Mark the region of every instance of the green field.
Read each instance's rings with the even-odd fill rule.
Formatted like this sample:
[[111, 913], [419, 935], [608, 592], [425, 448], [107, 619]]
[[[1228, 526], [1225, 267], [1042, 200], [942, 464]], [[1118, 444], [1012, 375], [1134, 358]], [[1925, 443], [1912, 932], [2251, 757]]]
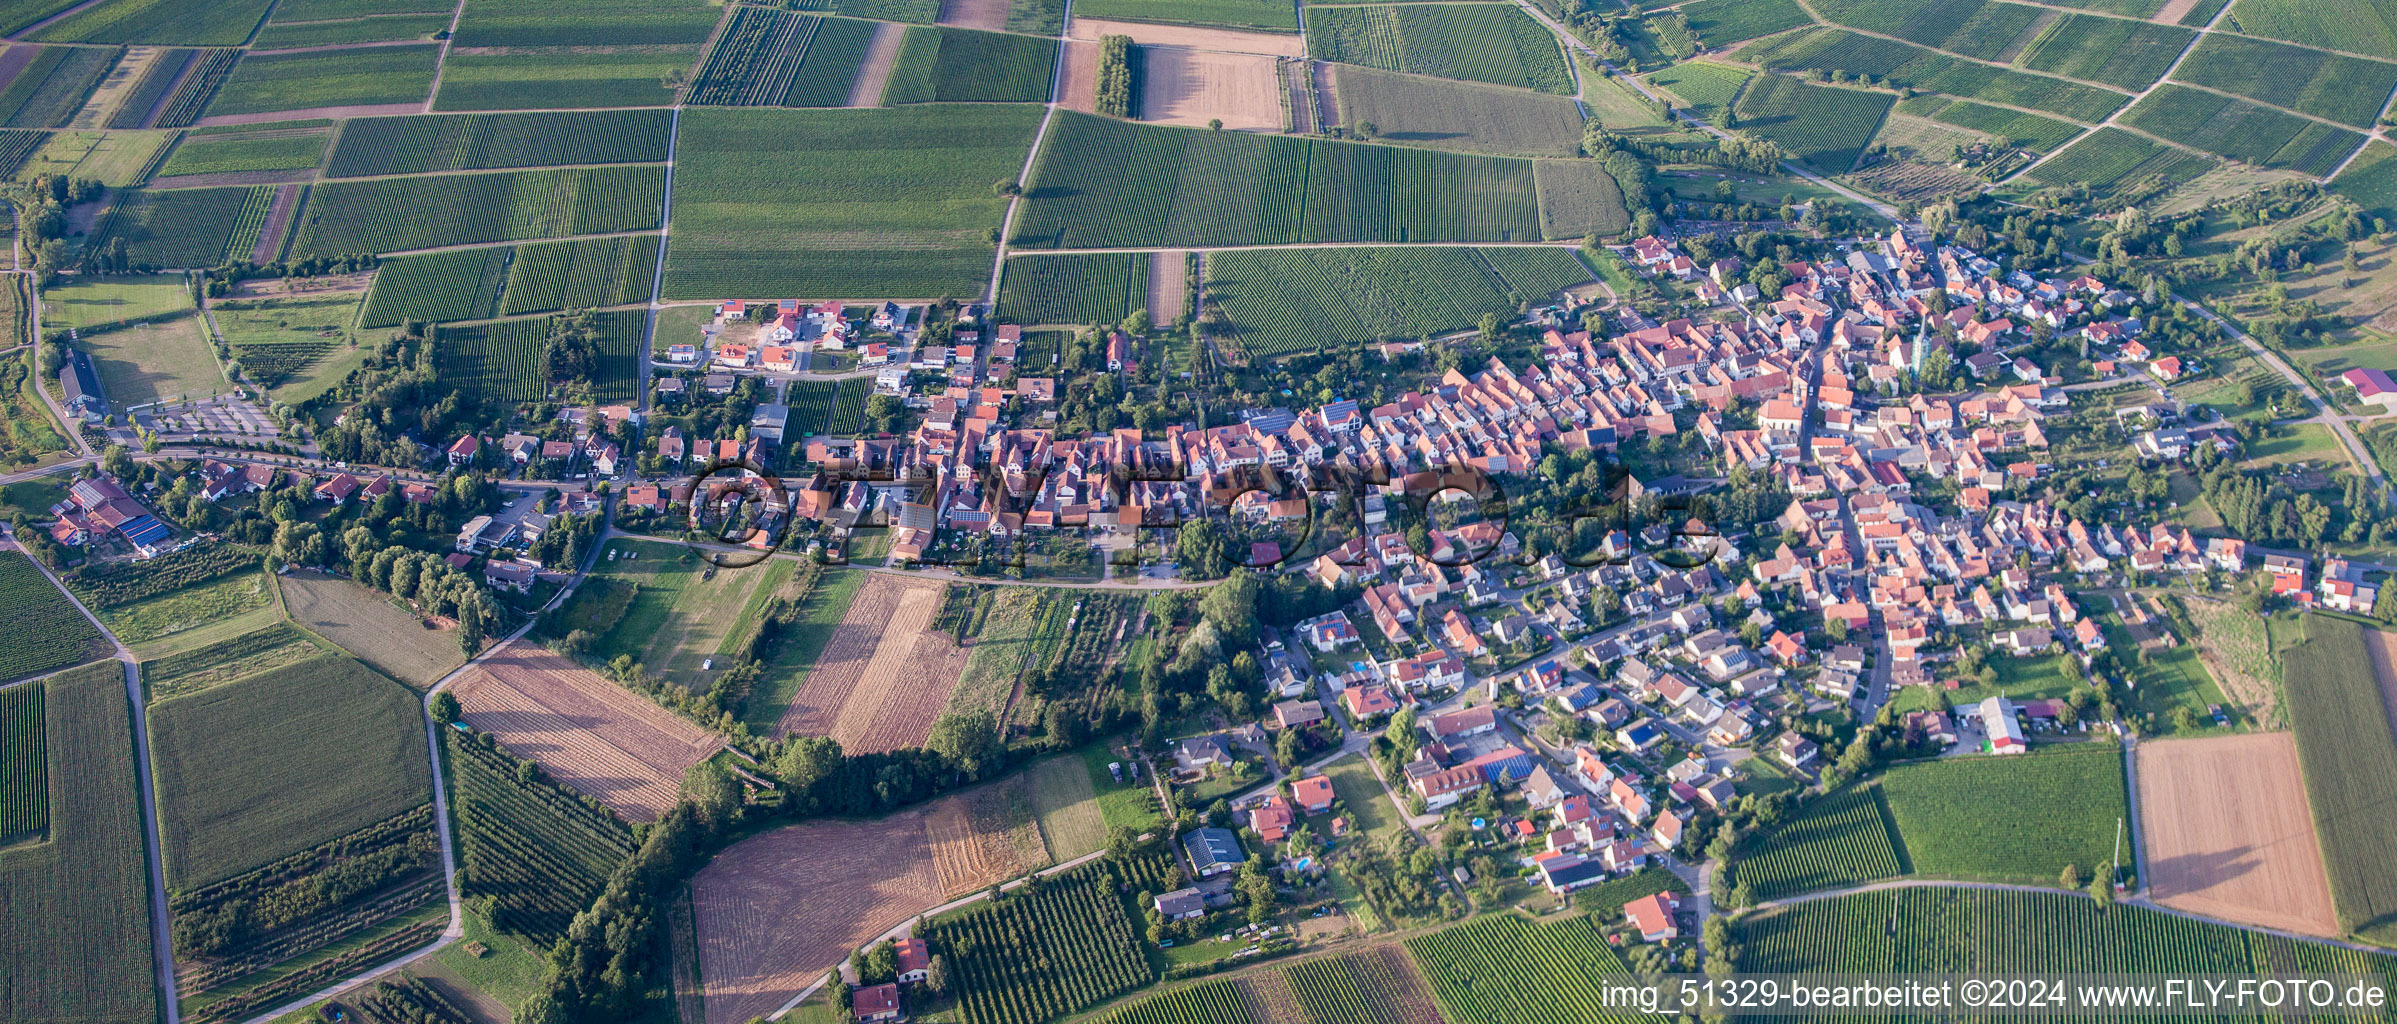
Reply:
[[103, 387], [112, 408], [121, 412], [134, 405], [188, 398], [204, 398], [231, 388], [213, 354], [199, 316], [185, 315], [173, 319], [113, 328], [103, 332], [84, 332], [75, 346], [93, 354]]
[[2397, 968], [2390, 958], [2127, 906], [2101, 907], [2084, 895], [1981, 891], [1933, 887], [1856, 895], [1795, 905], [1745, 919], [1735, 927], [1742, 954], [1737, 967], [1743, 972], [2050, 972], [2267, 974], [2282, 971], [2312, 973], [2386, 973]]
[[2369, 213], [2386, 216], [2397, 212], [2397, 148], [2384, 141], [2375, 140], [2328, 185], [2331, 190], [2354, 200]]
[[141, 184], [155, 167], [158, 154], [172, 140], [170, 132], [130, 130], [98, 131], [66, 131], [56, 133], [17, 167], [16, 175], [28, 179], [43, 173], [90, 179], [118, 188]]
[[416, 807], [428, 800], [429, 764], [420, 710], [410, 691], [349, 658], [327, 655], [155, 705], [151, 721], [162, 843], [170, 884], [180, 890], [210, 883], [311, 848]]
[[2260, 166], [2289, 169], [2316, 176], [2329, 173], [2364, 142], [2359, 134], [2235, 99], [2168, 84], [2160, 87], [2123, 114], [2122, 121], [2156, 136]]
[[1678, 96], [1692, 113], [1702, 118], [1716, 120], [1734, 101], [1753, 75], [1748, 70], [1729, 65], [1700, 61], [1692, 61], [1673, 66], [1648, 76], [1649, 83]]
[[1535, 161], [1535, 176], [1543, 238], [1554, 240], [1581, 239], [1589, 236], [1612, 237], [1625, 233], [1632, 220], [1619, 184], [1594, 160], [1541, 160]]
[[104, 661], [55, 676], [44, 683], [50, 832], [47, 842], [0, 851], [0, 1019], [30, 1022], [150, 1022], [156, 1018], [142, 829], [127, 695], [120, 663]]
[[2372, 674], [2361, 669], [2371, 662], [2360, 626], [2318, 614], [2305, 618], [2306, 641], [2274, 652], [2282, 664], [2289, 719], [2298, 744], [2306, 788], [2341, 924], [2355, 933], [2385, 944], [2397, 940], [2397, 828], [2397, 815], [2382, 813], [2388, 793], [2383, 780], [2397, 776], [2397, 738]]
[[489, 319], [496, 317], [513, 252], [512, 246], [452, 250], [391, 258], [380, 263], [358, 324], [363, 328], [389, 327], [410, 319], [433, 322]]
[[85, 330], [116, 324], [164, 317], [193, 308], [192, 292], [179, 277], [166, 275], [150, 276], [113, 276], [79, 275], [42, 290], [43, 318], [46, 327], [72, 327]]
[[1553, 34], [1509, 3], [1319, 7], [1307, 17], [1308, 52], [1319, 59], [1401, 72], [1408, 72], [1565, 94], [1574, 92], [1572, 76]]
[[743, 720], [757, 733], [771, 736], [791, 700], [799, 692], [818, 655], [829, 642], [867, 574], [862, 572], [836, 572], [817, 576], [799, 602], [799, 619], [785, 630], [766, 663], [763, 676], [744, 707]]
[[2128, 100], [2126, 93], [1976, 63], [1901, 41], [1868, 36], [1829, 27], [1794, 32], [1757, 41], [1738, 51], [1737, 59], [1759, 63], [1770, 70], [1799, 73], [1821, 70], [1873, 76], [1888, 83], [2049, 112], [2064, 118], [2086, 122], [2100, 121]]
[[0, 125], [10, 128], [65, 128], [119, 57], [121, 51], [112, 48], [51, 46], [38, 48], [34, 56], [0, 91]]
[[645, 44], [695, 44], [705, 42], [722, 12], [704, 0], [468, 0], [454, 38], [455, 45], [469, 47], [546, 46], [610, 46], [636, 39]]
[[2040, 152], [2051, 150], [2075, 137], [2083, 129], [2072, 123], [1973, 102], [1932, 95], [1923, 95], [1900, 101], [1898, 112], [1927, 118]]
[[1583, 119], [1579, 109], [1571, 99], [1448, 79], [1406, 75], [1341, 64], [1334, 69], [1342, 125], [1374, 124], [1376, 140], [1452, 149], [1548, 156], [1578, 156]]
[[653, 47], [603, 52], [515, 49], [504, 52], [453, 53], [444, 63], [439, 93], [434, 100], [435, 110], [454, 111], [662, 106], [673, 103], [677, 93], [664, 85], [664, 79], [674, 73], [689, 73], [699, 56], [697, 46]]
[[2216, 33], [2206, 35], [2174, 75], [2179, 80], [2218, 89], [2359, 127], [2370, 127], [2380, 115], [2382, 104], [2397, 87], [2397, 65], [2249, 38]]
[[372, 42], [429, 40], [449, 28], [450, 18], [445, 14], [362, 18], [353, 20], [300, 23], [272, 22], [260, 32], [254, 44], [255, 50], [269, 50]]
[[1958, 758], [1891, 768], [1880, 784], [1916, 873], [1935, 877], [2023, 884], [2053, 884], [2066, 864], [2076, 867], [2085, 878], [2113, 856], [2116, 825], [2126, 814], [2125, 781], [2120, 750], [2101, 742], [2019, 756]]
[[2028, 50], [2021, 62], [2023, 67], [2135, 90], [2148, 86], [2164, 74], [2192, 41], [2194, 33], [2184, 28], [2074, 13], [2054, 21]]
[[401, 116], [352, 119], [346, 123], [326, 173], [328, 177], [341, 177], [590, 164], [665, 162], [671, 111], [658, 109]]
[[937, 102], [1045, 102], [1049, 96], [1058, 46], [1053, 39], [948, 27], [915, 26], [907, 30], [881, 100], [884, 106]]
[[1436, 995], [1444, 1019], [1456, 1024], [1514, 1024], [1521, 1021], [1577, 1021], [1616, 1024], [1634, 1019], [1632, 1013], [1613, 1014], [1600, 1010], [1598, 988], [1610, 978], [1628, 978], [1628, 971], [1585, 916], [1538, 923], [1509, 912], [1478, 917], [1464, 924], [1407, 940], [1405, 944]]
[[192, 693], [330, 651], [330, 647], [318, 643], [286, 621], [278, 619], [266, 627], [142, 662], [143, 682], [154, 701]]
[[430, 91], [442, 48], [433, 45], [307, 52], [282, 55], [252, 55], [243, 57], [207, 109], [211, 116], [326, 107], [411, 103], [422, 101]]
[[1293, 5], [1272, 0], [1087, 0], [1076, 7], [1076, 14], [1083, 18], [1125, 20], [1222, 26], [1240, 28], [1296, 30], [1297, 22]]
[[602, 663], [620, 654], [630, 654], [650, 672], [699, 692], [712, 680], [701, 669], [702, 662], [719, 655], [736, 624], [755, 620], [755, 614], [744, 615], [744, 609], [759, 608], [789, 578], [792, 562], [776, 561], [751, 571], [719, 571], [684, 546], [619, 540], [609, 547], [620, 552], [638, 552], [641, 557], [598, 562], [600, 576], [633, 587], [634, 596], [612, 627], [603, 633], [590, 654]]
[[35, 36], [43, 42], [154, 44], [181, 46], [238, 46], [245, 42], [263, 17], [270, 0], [215, 0], [200, 5], [172, 0], [108, 0], [70, 15], [41, 29]]
[[1782, 74], [1757, 77], [1740, 95], [1736, 109], [1739, 127], [1773, 141], [1800, 160], [1827, 174], [1847, 171], [1880, 126], [1895, 98], [1891, 94], [1818, 86]]
[[1761, 898], [1850, 886], [1907, 873], [1906, 861], [1892, 834], [1881, 788], [1867, 783], [1814, 799], [1774, 832], [1752, 838], [1749, 851], [1736, 858], [1736, 879]]
[[1689, 29], [1705, 47], [1712, 49], [1810, 24], [1812, 20], [1794, 0], [1696, 0], [1677, 9], [1686, 18]]
[[313, 169], [321, 163], [332, 135], [325, 125], [302, 122], [300, 126], [266, 125], [217, 132], [202, 131], [188, 132], [159, 172], [160, 176]]
[[264, 572], [236, 573], [131, 604], [109, 607], [100, 613], [109, 631], [126, 644], [139, 644], [202, 627], [272, 604], [275, 595]]
[[329, 182], [312, 188], [290, 250], [294, 256], [397, 251], [494, 242], [653, 230], [658, 226], [663, 196], [663, 167], [643, 165], [425, 176]]
[[2101, 128], [2025, 173], [2032, 180], [2052, 184], [2081, 183], [2101, 192], [2121, 186], [2127, 188], [2153, 182], [2176, 184], [2193, 179], [2213, 166], [2206, 158], [2151, 142], [2132, 133], [2112, 128]]
[[1029, 248], [1140, 247], [1351, 241], [1531, 241], [1541, 236], [1531, 161], [1278, 136], [1160, 127], [1060, 112], [1033, 171], [1029, 201], [1019, 213], [1012, 244]]
[[1238, 332], [1240, 347], [1253, 357], [1268, 357], [1301, 350], [1382, 340], [1415, 340], [1473, 328], [1485, 312], [1511, 315], [1523, 303], [1540, 301], [1557, 289], [1590, 280], [1590, 273], [1569, 248], [1506, 250], [1504, 270], [1492, 257], [1502, 251], [1461, 248], [1345, 247], [1324, 249], [1243, 250], [1214, 253], [1207, 262], [1207, 293]]
[[635, 847], [630, 829], [611, 812], [577, 793], [548, 780], [528, 780], [519, 774], [520, 759], [446, 729], [449, 736], [447, 765], [457, 791], [454, 800], [461, 836], [464, 892], [494, 899], [498, 927], [541, 944], [553, 943], [577, 911], [591, 902], [610, 873]]
[[1136, 309], [1147, 309], [1151, 255], [1147, 253], [1120, 254], [1070, 254], [1015, 257], [1008, 260], [996, 315], [1005, 322], [1024, 324], [1117, 324]]
[[2397, 61], [2397, 12], [2373, 0], [2237, 0], [2227, 18], [2244, 32], [2311, 46], [2345, 50]]
[[358, 363], [364, 354], [350, 325], [357, 315], [360, 297], [355, 291], [329, 294], [213, 301], [211, 307], [215, 324], [248, 377], [268, 387], [278, 401], [297, 403], [322, 392]]
[[685, 94], [685, 103], [696, 105], [793, 106], [843, 106], [875, 27], [872, 22], [841, 18], [812, 17], [763, 7], [745, 6], [737, 9]]
[[73, 0], [11, 0], [0, 4], [0, 34], [13, 35], [48, 17], [75, 6]]
[[47, 784], [48, 748], [45, 739], [44, 684], [37, 682], [0, 691], [0, 846], [8, 846], [26, 837], [38, 835], [47, 828], [51, 795]]
[[975, 294], [986, 287], [1004, 206], [991, 187], [1020, 167], [1041, 114], [1036, 108], [925, 105], [898, 109], [811, 111], [705, 107], [685, 112], [677, 155], [675, 242], [669, 247], [664, 291], [671, 298], [707, 298], [738, 294], [837, 295], [912, 299]]
[[1360, 757], [1346, 757], [1334, 762], [1324, 773], [1333, 783], [1336, 798], [1344, 807], [1344, 812], [1358, 832], [1367, 836], [1375, 836], [1395, 830], [1401, 825], [1399, 809], [1391, 802], [1369, 761]]

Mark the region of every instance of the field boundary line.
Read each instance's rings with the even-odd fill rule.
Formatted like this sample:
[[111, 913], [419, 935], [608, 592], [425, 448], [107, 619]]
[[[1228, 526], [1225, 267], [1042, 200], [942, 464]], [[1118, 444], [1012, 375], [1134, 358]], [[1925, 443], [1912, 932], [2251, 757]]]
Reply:
[[[437, 58], [435, 74], [422, 105], [421, 113], [431, 113], [442, 84], [447, 59], [466, 5], [466, 0], [459, 0], [453, 10], [449, 27], [442, 40], [440, 52]], [[331, 156], [328, 150], [327, 159]]]
[[[1971, 889], [1984, 891], [2045, 894], [2068, 898], [2088, 898], [2086, 893], [2049, 886], [1911, 878], [1899, 878], [1839, 889], [1823, 890], [1763, 901], [1741, 911], [1739, 916], [1767, 916], [1796, 905], [1876, 892], [1918, 888]], [[2144, 896], [2135, 895], [2116, 901], [2122, 905], [2135, 906], [2155, 912], [2234, 929], [2368, 953], [2385, 955], [2397, 950], [2342, 938], [2330, 938], [2238, 922], [2155, 903]]]
[[678, 148], [680, 115], [683, 109], [679, 102], [670, 113], [669, 135], [661, 211], [651, 293], [645, 307], [646, 313], [638, 359], [639, 373], [633, 407], [645, 413], [648, 409], [655, 332], [658, 322], [666, 257], [670, 242], [674, 160]]
[[[2212, 18], [2199, 29], [2182, 51], [2157, 79], [2141, 90], [2101, 121], [2062, 143], [2023, 167], [1991, 184], [1996, 185], [2011, 182], [2026, 175], [2032, 170], [2106, 127], [2124, 128], [2117, 123], [2121, 115], [2134, 107], [2165, 82], [2169, 82], [2203, 39], [2227, 14], [2233, 3], [2225, 2]], [[2205, 153], [2210, 158], [2221, 159]]]
[[1030, 190], [1026, 185], [1045, 144], [1045, 139], [1061, 102], [1061, 92], [1071, 46], [1072, 0], [1065, 0], [1052, 71], [1052, 79], [1042, 121], [1038, 127], [1016, 179], [1020, 194], [1011, 197], [1003, 217], [994, 257], [994, 264], [984, 303], [992, 310], [996, 309], [1015, 220]]

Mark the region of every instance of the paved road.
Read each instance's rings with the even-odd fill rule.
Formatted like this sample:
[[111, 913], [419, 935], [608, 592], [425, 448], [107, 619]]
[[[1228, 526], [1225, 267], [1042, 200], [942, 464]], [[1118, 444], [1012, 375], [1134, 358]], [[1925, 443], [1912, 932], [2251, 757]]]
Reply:
[[[1069, 62], [1070, 28], [1072, 21], [1072, 0], [1064, 1], [1051, 84], [1042, 120], [1015, 180], [1020, 186], [1028, 182], [1035, 162], [1060, 105], [1062, 85]], [[983, 301], [996, 307], [1014, 224], [1029, 189], [1024, 187], [1021, 194], [1009, 198], [997, 242], [993, 269]]]
[[[180, 1015], [173, 964], [169, 914], [165, 887], [146, 719], [146, 708], [138, 664], [132, 652], [38, 559], [27, 553], [27, 557], [112, 646], [115, 659], [121, 663], [130, 711], [143, 822], [145, 853], [150, 884], [150, 915], [154, 961], [166, 1024], [180, 1024]], [[6, 536], [12, 547], [17, 547], [12, 528], [0, 523], [0, 536]]]
[[2172, 298], [2201, 317], [2218, 325], [2262, 362], [2285, 378], [2317, 410], [2318, 418], [2329, 426], [2359, 470], [2378, 488], [2387, 494], [2389, 486], [2387, 479], [2368, 449], [2349, 427], [2348, 418], [2328, 402], [2308, 378], [2298, 372], [2279, 356], [2233, 324], [2206, 307], [2176, 294]]

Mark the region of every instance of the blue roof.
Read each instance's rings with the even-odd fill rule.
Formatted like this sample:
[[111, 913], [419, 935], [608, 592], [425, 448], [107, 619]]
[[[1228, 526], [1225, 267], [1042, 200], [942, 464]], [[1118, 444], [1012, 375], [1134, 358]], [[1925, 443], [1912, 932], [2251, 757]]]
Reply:
[[1494, 781], [1525, 778], [1537, 767], [1537, 762], [1527, 753], [1487, 763], [1483, 767], [1484, 778]]
[[119, 531], [128, 539], [136, 544], [148, 545], [164, 540], [171, 536], [171, 530], [151, 516], [143, 515], [125, 522]]
[[1629, 738], [1638, 743], [1644, 743], [1658, 736], [1658, 732], [1652, 723], [1643, 722], [1629, 729], [1626, 734]]
[[1192, 831], [1184, 840], [1184, 844], [1194, 865], [1201, 869], [1218, 864], [1240, 864], [1247, 859], [1234, 832], [1221, 828], [1207, 827]]

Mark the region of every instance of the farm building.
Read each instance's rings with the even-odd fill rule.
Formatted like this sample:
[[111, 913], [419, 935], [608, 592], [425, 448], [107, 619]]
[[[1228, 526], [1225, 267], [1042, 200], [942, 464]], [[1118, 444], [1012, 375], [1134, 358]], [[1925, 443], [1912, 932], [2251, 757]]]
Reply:
[[1992, 696], [1981, 702], [1977, 711], [1989, 738], [1989, 751], [1994, 754], [2017, 754], [2027, 752], [2027, 745], [2012, 703], [2002, 696]]
[[88, 421], [98, 422], [110, 414], [91, 356], [87, 352], [73, 351], [59, 371], [59, 379], [65, 395], [64, 407]]
[[902, 983], [913, 983], [925, 981], [929, 975], [930, 958], [929, 945], [921, 938], [909, 937], [898, 940], [894, 945], [898, 966], [897, 980]]

